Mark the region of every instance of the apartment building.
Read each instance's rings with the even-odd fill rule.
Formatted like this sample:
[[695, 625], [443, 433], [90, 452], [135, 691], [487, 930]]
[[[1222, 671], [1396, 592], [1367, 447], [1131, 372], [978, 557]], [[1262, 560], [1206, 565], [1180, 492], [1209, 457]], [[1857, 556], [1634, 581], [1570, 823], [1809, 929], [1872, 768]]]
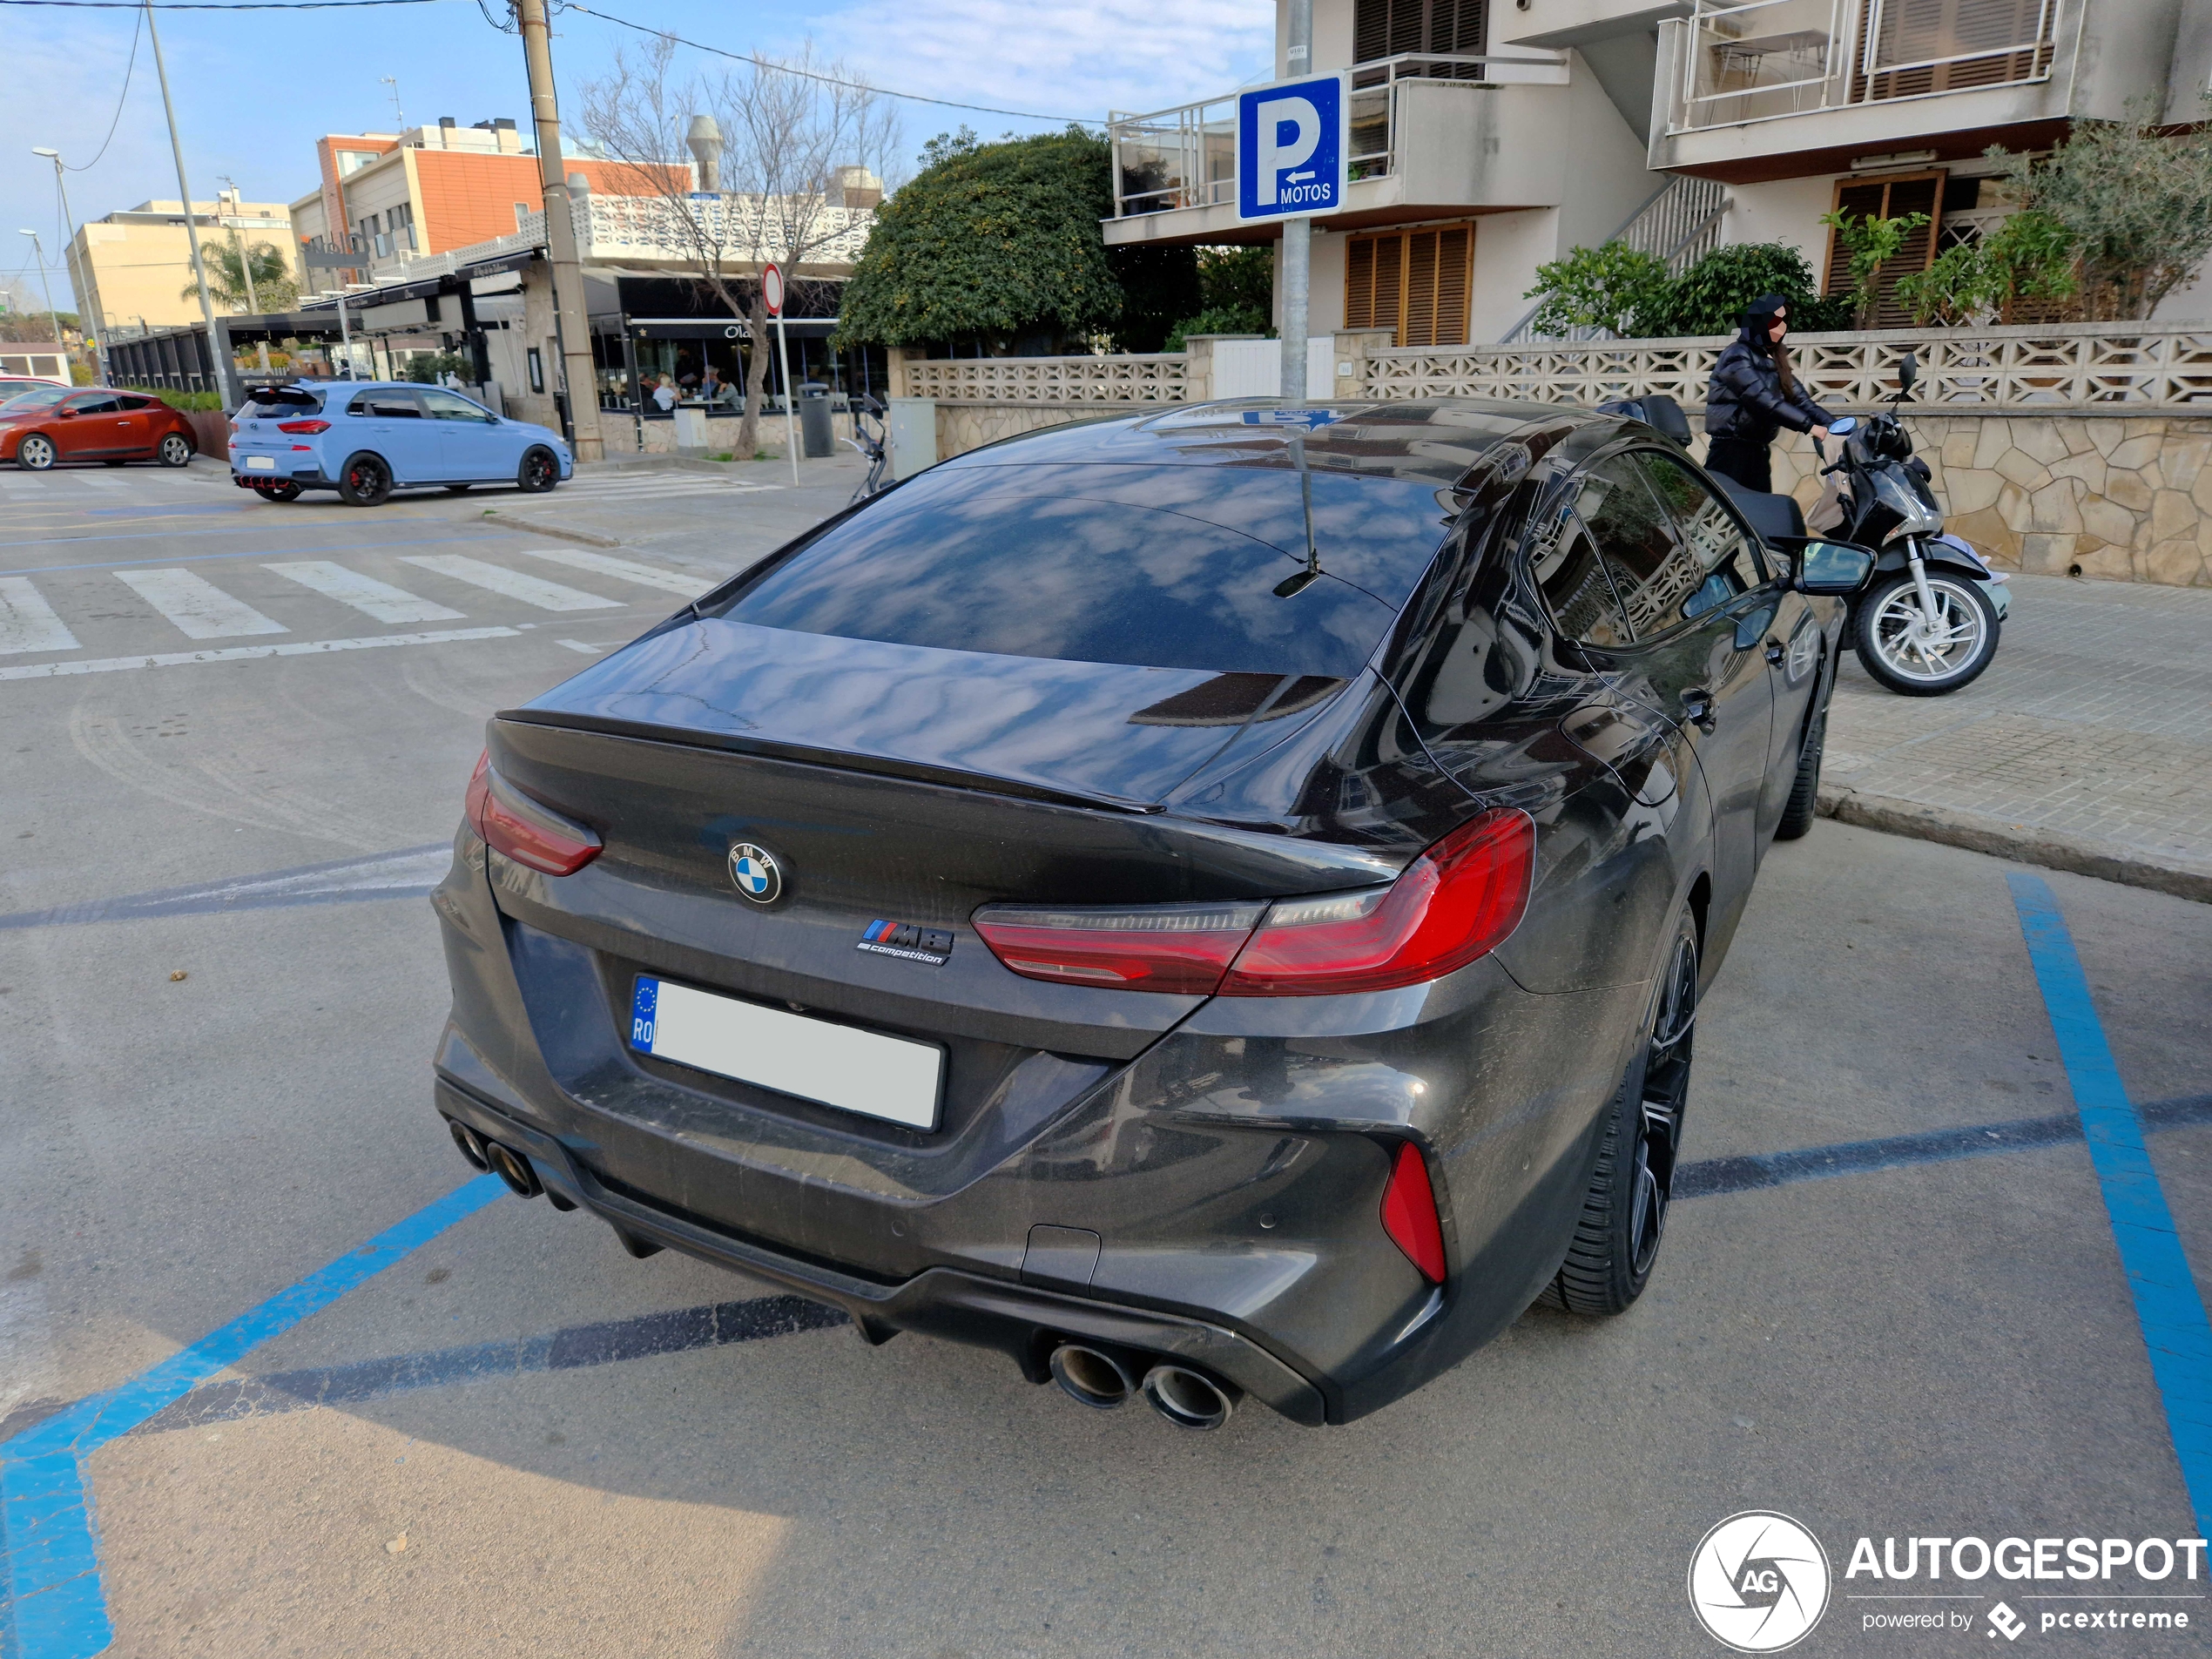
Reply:
[[[194, 282], [185, 212], [180, 201], [156, 199], [84, 223], [71, 239], [66, 255], [71, 280], [87, 327], [126, 334], [201, 320], [196, 288], [188, 297], [183, 290]], [[213, 201], [194, 201], [191, 218], [204, 246], [238, 237], [246, 246], [271, 245], [281, 252], [289, 267], [296, 269], [296, 245], [290, 208], [284, 203], [248, 201], [228, 192]]]
[[[538, 159], [510, 118], [502, 118], [462, 127], [448, 118], [395, 134], [328, 135], [318, 140], [319, 187], [290, 206], [300, 239], [331, 247], [352, 247], [364, 256], [355, 277], [399, 259], [445, 253], [516, 233], [543, 207]], [[565, 161], [570, 175], [581, 173], [592, 190], [620, 193], [638, 187], [623, 164], [572, 156]]]
[[[1830, 292], [1849, 285], [1820, 217], [1831, 210], [1928, 216], [1930, 222], [1886, 268], [1885, 281], [1925, 265], [1952, 239], [1978, 233], [2012, 212], [1985, 150], [2046, 151], [2080, 119], [2112, 119], [2146, 107], [2173, 125], [2198, 120], [2212, 69], [2211, 0], [1313, 0], [1313, 68], [1350, 70], [1353, 91], [1352, 179], [1343, 212], [1314, 221], [1311, 323], [1314, 329], [1388, 327], [1400, 347], [1521, 338], [1539, 265], [1618, 235], [1680, 267], [1719, 244], [1778, 241], [1798, 247]], [[1274, 231], [1235, 221], [1234, 93], [1171, 110], [1109, 117], [1116, 191], [1109, 244], [1271, 241]], [[1287, 78], [1287, 0], [1279, 0], [1276, 74]], [[2168, 297], [2164, 315], [2202, 310], [2197, 289]], [[1885, 301], [1881, 322], [1909, 320]]]
[[[1493, 7], [1485, 0], [1313, 0], [1313, 69], [1352, 71], [1352, 153], [1345, 211], [1314, 221], [1311, 320], [1315, 329], [1390, 327], [1399, 345], [1444, 345], [1495, 339], [1523, 315], [1537, 266], [1615, 232], [1654, 193], [1640, 106], [1623, 111], [1593, 65], [1575, 46], [1493, 48]], [[1111, 116], [1116, 212], [1103, 226], [1108, 244], [1211, 244], [1274, 240], [1272, 227], [1238, 226], [1235, 212], [1234, 92], [1151, 114]], [[1287, 78], [1287, 0], [1278, 5], [1276, 75]]]
[[[2179, 125], [2202, 118], [2201, 98], [2212, 74], [2212, 4], [2206, 0], [1689, 0], [1655, 8], [1648, 0], [1527, 0], [1508, 15], [1502, 31], [1519, 48], [1572, 49], [1616, 65], [1626, 80], [1648, 65], [1650, 167], [1683, 178], [1715, 181], [1720, 242], [1784, 242], [1799, 247], [1831, 292], [1848, 285], [1821, 216], [1838, 207], [1858, 214], [1926, 213], [1929, 220], [1885, 271], [1885, 284], [1926, 264], [1951, 240], [1976, 234], [2013, 210], [1985, 151], [2047, 152], [2080, 119], [2120, 119], [2134, 107]], [[1911, 321], [1903, 307], [1885, 300], [1878, 320], [1887, 327]]]

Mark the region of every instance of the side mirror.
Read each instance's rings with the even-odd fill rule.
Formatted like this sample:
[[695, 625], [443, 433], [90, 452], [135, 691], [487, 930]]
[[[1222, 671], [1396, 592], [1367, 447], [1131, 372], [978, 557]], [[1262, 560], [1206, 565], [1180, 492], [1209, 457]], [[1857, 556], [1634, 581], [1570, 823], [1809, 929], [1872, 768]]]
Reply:
[[1896, 368], [1900, 389], [1909, 392], [1917, 382], [1918, 375], [1918, 366], [1916, 354], [1908, 351], [1900, 359]]
[[1769, 543], [1791, 558], [1791, 587], [1807, 596], [1851, 597], [1863, 590], [1872, 577], [1878, 557], [1873, 551], [1854, 544], [1816, 537], [1768, 537]]
[[77, 415], [77, 410], [71, 407], [64, 406], [57, 410], [57, 418], [72, 418]]

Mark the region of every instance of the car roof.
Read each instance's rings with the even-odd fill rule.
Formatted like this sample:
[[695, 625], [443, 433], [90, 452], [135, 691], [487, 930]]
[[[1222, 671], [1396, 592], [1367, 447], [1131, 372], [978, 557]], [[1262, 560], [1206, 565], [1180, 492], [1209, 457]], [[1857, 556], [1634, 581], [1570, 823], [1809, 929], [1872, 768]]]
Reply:
[[1615, 421], [1582, 409], [1537, 402], [1445, 398], [1417, 401], [1365, 401], [1287, 405], [1278, 400], [1233, 400], [1049, 428], [974, 450], [946, 462], [948, 468], [1054, 463], [1291, 466], [1290, 439], [1302, 435], [1308, 464], [1319, 469], [1454, 486], [1498, 444], [1534, 431]]

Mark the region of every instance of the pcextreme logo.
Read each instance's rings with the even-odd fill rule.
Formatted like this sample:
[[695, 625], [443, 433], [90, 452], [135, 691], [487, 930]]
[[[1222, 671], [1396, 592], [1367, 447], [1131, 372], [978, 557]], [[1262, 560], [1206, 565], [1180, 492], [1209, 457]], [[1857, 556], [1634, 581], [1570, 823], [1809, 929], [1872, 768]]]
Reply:
[[1824, 1551], [1810, 1530], [1789, 1516], [1765, 1511], [1749, 1511], [1727, 1518], [1707, 1533], [1692, 1555], [1688, 1588], [1692, 1611], [1704, 1629], [1719, 1642], [1740, 1653], [1764, 1654], [1780, 1652], [1804, 1638], [1818, 1622], [1830, 1600], [1831, 1570]]

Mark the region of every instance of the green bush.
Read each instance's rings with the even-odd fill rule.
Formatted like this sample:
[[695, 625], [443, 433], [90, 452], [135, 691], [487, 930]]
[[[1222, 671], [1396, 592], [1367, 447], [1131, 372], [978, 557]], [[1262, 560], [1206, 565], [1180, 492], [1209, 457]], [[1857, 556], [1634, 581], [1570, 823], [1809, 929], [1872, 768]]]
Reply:
[[1267, 312], [1256, 306], [1231, 305], [1209, 308], [1177, 324], [1161, 349], [1170, 353], [1184, 351], [1187, 347], [1187, 336], [1196, 334], [1252, 334], [1273, 337], [1276, 332]]
[[1745, 307], [1763, 295], [1777, 293], [1790, 300], [1790, 326], [1793, 333], [1823, 332], [1850, 327], [1850, 300], [1823, 298], [1802, 253], [1785, 244], [1739, 244], [1715, 249], [1696, 262], [1670, 284], [1660, 327], [1653, 332], [1676, 336], [1714, 335], [1737, 332]]
[[1534, 319], [1534, 327], [1549, 335], [1565, 335], [1579, 328], [1601, 327], [1623, 338], [1660, 333], [1669, 307], [1673, 286], [1662, 260], [1615, 239], [1597, 248], [1576, 247], [1566, 258], [1539, 266], [1536, 285], [1522, 296], [1542, 299]]
[[165, 388], [155, 388], [154, 395], [171, 408], [182, 411], [219, 411], [223, 406], [219, 395], [211, 392], [185, 392]]

